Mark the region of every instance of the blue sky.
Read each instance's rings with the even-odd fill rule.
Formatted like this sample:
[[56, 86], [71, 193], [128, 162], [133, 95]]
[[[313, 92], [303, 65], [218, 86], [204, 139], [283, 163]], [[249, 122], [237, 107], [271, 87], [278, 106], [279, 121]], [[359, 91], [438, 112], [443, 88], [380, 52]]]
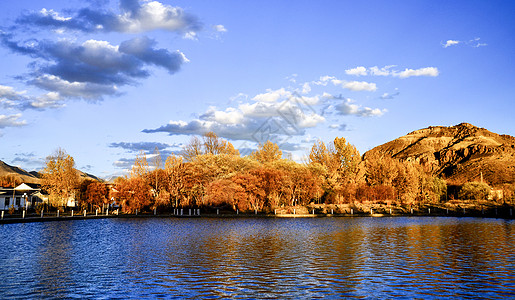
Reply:
[[30, 171], [42, 168], [46, 157], [60, 146], [74, 157], [78, 168], [104, 178], [124, 174], [140, 150], [151, 154], [156, 145], [164, 156], [179, 152], [192, 136], [212, 131], [229, 140], [244, 154], [269, 138], [298, 161], [302, 161], [316, 139], [329, 142], [337, 135], [356, 145], [361, 153], [417, 129], [440, 125], [448, 126], [466, 122], [503, 134], [515, 135], [515, 25], [513, 1], [138, 1], [131, 0], [48, 1], [2, 1], [0, 9], [0, 160]]

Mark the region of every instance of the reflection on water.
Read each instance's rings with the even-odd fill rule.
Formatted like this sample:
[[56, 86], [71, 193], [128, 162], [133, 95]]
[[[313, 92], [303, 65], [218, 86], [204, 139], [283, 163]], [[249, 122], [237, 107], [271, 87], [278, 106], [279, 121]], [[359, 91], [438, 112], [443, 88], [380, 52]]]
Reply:
[[396, 297], [413, 298], [503, 298], [515, 296], [515, 222], [506, 220], [463, 218], [357, 218], [279, 219], [242, 218], [230, 219], [113, 219], [0, 225], [0, 298], [200, 298], [318, 298], [327, 297], [390, 298]]

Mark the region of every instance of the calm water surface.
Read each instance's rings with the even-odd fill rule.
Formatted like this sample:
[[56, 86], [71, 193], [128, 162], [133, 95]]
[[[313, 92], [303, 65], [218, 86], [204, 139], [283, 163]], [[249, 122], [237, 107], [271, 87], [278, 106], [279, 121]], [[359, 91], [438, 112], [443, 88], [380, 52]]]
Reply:
[[345, 297], [364, 298], [515, 298], [515, 221], [494, 219], [456, 218], [408, 218], [333, 218], [311, 219], [269, 219], [263, 218], [203, 219], [113, 219], [0, 225], [0, 298], [121, 298], [339, 298]]

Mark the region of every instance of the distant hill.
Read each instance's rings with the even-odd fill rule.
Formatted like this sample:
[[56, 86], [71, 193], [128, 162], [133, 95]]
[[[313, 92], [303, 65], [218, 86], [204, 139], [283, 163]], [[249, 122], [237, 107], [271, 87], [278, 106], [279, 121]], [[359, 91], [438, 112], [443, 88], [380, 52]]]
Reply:
[[484, 181], [491, 185], [499, 185], [505, 183], [515, 183], [515, 138], [508, 135], [500, 135], [467, 123], [463, 123], [458, 125], [449, 127], [440, 126], [430, 127], [415, 131], [372, 149], [368, 152], [374, 151], [389, 155], [397, 159], [417, 162], [425, 166], [432, 174], [441, 176], [449, 180], [459, 183], [470, 181], [479, 181], [482, 173]]
[[[17, 167], [11, 166], [0, 160], [0, 176], [5, 176], [9, 175], [13, 176], [19, 180], [26, 183], [34, 183], [41, 184], [41, 174], [35, 171], [28, 172], [22, 169]], [[82, 179], [87, 179], [97, 181], [103, 181], [95, 176], [78, 170], [79, 174]]]
[[39, 184], [40, 183], [40, 179], [32, 174], [24, 170], [17, 167], [11, 166], [7, 164], [2, 161], [0, 161], [0, 176], [14, 176], [16, 179], [26, 183], [35, 183]]

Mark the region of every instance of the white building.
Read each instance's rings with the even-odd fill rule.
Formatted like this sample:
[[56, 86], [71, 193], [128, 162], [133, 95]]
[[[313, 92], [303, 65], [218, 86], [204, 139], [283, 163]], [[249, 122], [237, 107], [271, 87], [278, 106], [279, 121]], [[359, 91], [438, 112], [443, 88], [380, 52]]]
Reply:
[[39, 185], [35, 184], [29, 184], [23, 183], [18, 186], [14, 188], [4, 188], [0, 187], [0, 210], [9, 210], [12, 206], [15, 210], [24, 209], [25, 207], [30, 208], [39, 203], [48, 202], [48, 197], [42, 194]]

